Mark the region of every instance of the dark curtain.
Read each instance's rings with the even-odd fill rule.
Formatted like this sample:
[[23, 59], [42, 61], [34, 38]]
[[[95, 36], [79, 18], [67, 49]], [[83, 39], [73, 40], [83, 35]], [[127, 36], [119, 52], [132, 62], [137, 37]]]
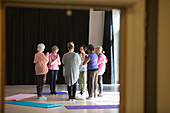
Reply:
[[[60, 50], [59, 53], [62, 61], [63, 54], [67, 52], [66, 44], [70, 41], [74, 41], [75, 45], [75, 51], [78, 52], [80, 44], [88, 44], [89, 24], [89, 10], [72, 10], [72, 16], [66, 16], [66, 9], [53, 9], [33, 8], [11, 7], [6, 7], [6, 85], [17, 85], [21, 84], [23, 85], [32, 84], [36, 84], [36, 78], [35, 74], [33, 61], [34, 59], [34, 55], [37, 51], [37, 44], [42, 43], [46, 44], [45, 54], [47, 51], [51, 53], [51, 48], [54, 44], [58, 46]], [[63, 67], [61, 64], [60, 68], [57, 83], [64, 83], [63, 71]]]
[[108, 63], [106, 65], [106, 70], [103, 76], [103, 82], [107, 84], [111, 84], [115, 83], [114, 70], [114, 44], [113, 46], [114, 42], [113, 29], [112, 12], [113, 11], [105, 11], [105, 15], [104, 30], [103, 44], [103, 48], [108, 59]]

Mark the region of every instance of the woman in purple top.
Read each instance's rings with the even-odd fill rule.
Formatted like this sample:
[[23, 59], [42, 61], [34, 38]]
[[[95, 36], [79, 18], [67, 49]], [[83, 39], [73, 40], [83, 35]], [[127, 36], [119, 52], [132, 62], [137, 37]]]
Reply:
[[98, 97], [97, 96], [97, 91], [98, 75], [98, 64], [97, 66], [98, 57], [96, 53], [94, 53], [94, 46], [90, 44], [90, 45], [87, 46], [87, 50], [89, 55], [87, 56], [86, 57], [84, 62], [83, 65], [86, 65], [87, 63], [87, 71], [88, 69], [87, 74], [88, 78], [87, 79], [87, 84], [89, 96], [90, 97], [86, 98], [91, 100], [94, 94], [94, 98]]

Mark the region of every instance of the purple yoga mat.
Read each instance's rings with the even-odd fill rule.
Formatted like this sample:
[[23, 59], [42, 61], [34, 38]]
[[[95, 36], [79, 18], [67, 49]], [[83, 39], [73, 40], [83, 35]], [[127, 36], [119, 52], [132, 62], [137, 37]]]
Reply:
[[7, 101], [15, 101], [24, 99], [36, 96], [36, 94], [18, 94], [14, 95], [6, 97], [5, 98], [4, 100]]
[[64, 106], [68, 109], [108, 109], [119, 108], [119, 105], [83, 105], [79, 106]]

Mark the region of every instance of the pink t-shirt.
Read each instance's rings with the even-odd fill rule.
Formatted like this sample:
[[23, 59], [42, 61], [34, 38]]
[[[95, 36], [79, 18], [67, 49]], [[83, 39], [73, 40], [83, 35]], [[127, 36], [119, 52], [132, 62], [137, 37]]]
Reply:
[[49, 61], [52, 61], [57, 60], [52, 64], [49, 63], [48, 68], [51, 70], [59, 70], [59, 65], [61, 65], [60, 58], [59, 54], [54, 55], [53, 53], [50, 53], [49, 57]]
[[34, 61], [33, 61], [35, 64], [35, 69], [36, 75], [42, 75], [47, 73], [48, 71], [48, 69], [47, 64], [49, 60], [48, 61], [48, 57], [45, 56], [44, 53], [37, 52], [34, 57]]
[[98, 75], [103, 75], [105, 71], [106, 67], [107, 60], [108, 60], [104, 54], [100, 54], [102, 55], [99, 55], [97, 65], [98, 63], [98, 67], [99, 71], [98, 69]]

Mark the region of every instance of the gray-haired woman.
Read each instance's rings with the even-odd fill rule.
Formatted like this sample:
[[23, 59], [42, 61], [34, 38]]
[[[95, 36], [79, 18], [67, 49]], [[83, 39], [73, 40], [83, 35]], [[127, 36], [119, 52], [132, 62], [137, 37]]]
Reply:
[[38, 52], [35, 54], [34, 59], [35, 66], [35, 70], [37, 77], [37, 93], [38, 97], [36, 98], [41, 99], [47, 99], [46, 97], [42, 95], [42, 92], [46, 77], [46, 72], [47, 74], [48, 70], [47, 64], [49, 60], [48, 61], [49, 57], [48, 59], [49, 55], [48, 51], [45, 56], [43, 52], [45, 48], [45, 45], [43, 43], [39, 43], [41, 44], [38, 44], [37, 49]]
[[59, 67], [60, 64], [61, 66], [60, 57], [58, 53], [59, 49], [55, 44], [52, 48], [52, 51], [49, 56], [49, 66], [48, 64], [50, 75], [50, 90], [51, 90], [50, 94], [56, 94], [56, 90], [55, 92], [56, 87], [56, 83]]

